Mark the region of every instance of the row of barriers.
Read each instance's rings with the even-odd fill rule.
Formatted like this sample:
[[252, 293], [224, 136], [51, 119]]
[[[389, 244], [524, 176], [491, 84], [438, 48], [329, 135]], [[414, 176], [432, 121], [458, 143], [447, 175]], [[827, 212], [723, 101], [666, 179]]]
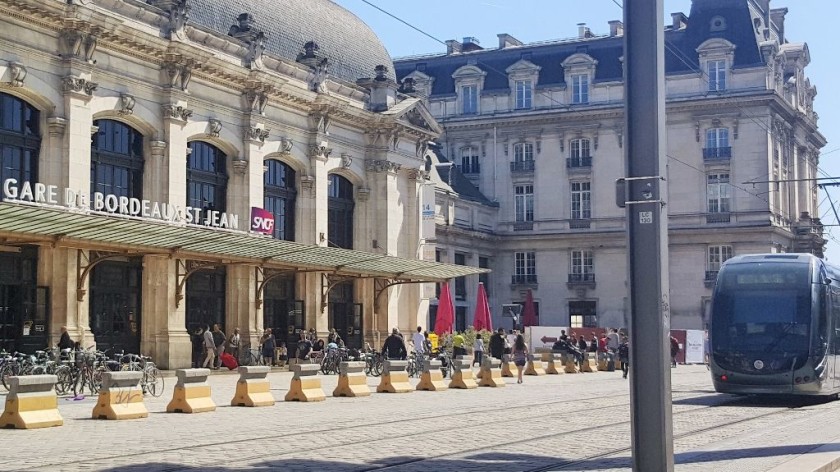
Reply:
[[[513, 364], [507, 355], [504, 360], [484, 357], [477, 379], [472, 369], [470, 359], [460, 358], [453, 362], [453, 373], [448, 386], [444, 381], [438, 360], [425, 360], [419, 382], [415, 388], [410, 385], [406, 361], [386, 360], [376, 393], [408, 393], [414, 391], [443, 391], [449, 389], [474, 389], [480, 386], [499, 388], [506, 385], [502, 377], [513, 376]], [[64, 425], [59, 411], [55, 386], [57, 379], [55, 375], [31, 375], [10, 378], [10, 389], [0, 421], [0, 428], [31, 429]], [[93, 419], [123, 420], [149, 417], [140, 385], [142, 372], [123, 371], [103, 373], [102, 387], [92, 413]], [[176, 371], [177, 381], [172, 398], [165, 409], [169, 413], [198, 413], [214, 411], [216, 407], [208, 380], [210, 369], [182, 369]], [[271, 369], [266, 366], [241, 366], [231, 406], [256, 407], [275, 405], [267, 375]], [[285, 401], [313, 402], [324, 401], [326, 396], [322, 388], [318, 365], [297, 364], [292, 366], [293, 377]], [[363, 362], [341, 362], [339, 381], [333, 393], [333, 397], [365, 397], [371, 395]], [[578, 371], [573, 358], [565, 359], [559, 354], [542, 353], [541, 358], [530, 356], [524, 375], [560, 374], [559, 364], [565, 373], [574, 373]]]

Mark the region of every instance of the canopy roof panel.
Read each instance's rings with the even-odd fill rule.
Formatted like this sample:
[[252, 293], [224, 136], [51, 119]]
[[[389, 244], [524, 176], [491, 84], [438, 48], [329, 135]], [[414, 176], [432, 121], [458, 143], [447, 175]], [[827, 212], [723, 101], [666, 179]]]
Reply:
[[142, 252], [178, 254], [199, 259], [230, 259], [262, 265], [276, 265], [304, 270], [315, 270], [362, 276], [422, 281], [440, 281], [463, 276], [489, 272], [489, 269], [402, 258], [360, 251], [301, 244], [243, 232], [203, 227], [198, 225], [176, 224], [117, 215], [108, 215], [21, 203], [0, 202], [0, 235], [17, 239], [24, 238], [33, 242], [51, 242], [67, 245], [92, 243], [115, 250], [134, 250]]

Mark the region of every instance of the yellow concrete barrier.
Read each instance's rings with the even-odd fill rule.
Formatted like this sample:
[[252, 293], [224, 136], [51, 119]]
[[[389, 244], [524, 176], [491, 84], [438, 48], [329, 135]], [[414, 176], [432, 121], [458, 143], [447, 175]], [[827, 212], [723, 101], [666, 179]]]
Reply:
[[[436, 360], [424, 360], [421, 373], [420, 381], [415, 390], [422, 391], [444, 391], [448, 389], [447, 385], [443, 380], [443, 376], [441, 370], [441, 362]], [[465, 359], [464, 362], [468, 362], [470, 361]]]
[[604, 372], [608, 371], [608, 364], [607, 357], [605, 353], [601, 353], [599, 352], [597, 356], [597, 370], [600, 372]]
[[534, 355], [529, 355], [525, 370], [523, 374], [525, 375], [536, 376], [546, 375], [546, 372], [543, 367], [541, 358]]
[[474, 389], [478, 387], [472, 368], [472, 361], [455, 361], [453, 365], [452, 377], [448, 387], [454, 389]]
[[509, 354], [504, 354], [503, 359], [501, 363], [501, 377], [517, 377], [516, 367]]
[[564, 366], [565, 364], [564, 372], [568, 374], [579, 373], [578, 368], [575, 361], [575, 357], [569, 353], [564, 356]]
[[321, 380], [317, 375], [320, 366], [316, 364], [297, 364], [292, 366], [292, 372], [294, 373], [289, 390], [285, 397], [285, 401], [315, 402], [320, 401], [324, 401], [326, 396], [322, 389]]
[[562, 355], [558, 354], [552, 354], [546, 364], [545, 373], [552, 375], [557, 375], [563, 373], [563, 371], [558, 369], [558, 365], [562, 367]]
[[272, 370], [267, 366], [240, 366], [238, 370], [240, 377], [236, 385], [236, 390], [230, 406], [260, 407], [265, 406], [272, 406], [276, 403], [273, 396], [270, 392], [270, 383], [267, 378], [267, 374]]
[[30, 429], [43, 428], [63, 425], [63, 420], [57, 408], [57, 398], [54, 387], [57, 379], [55, 375], [32, 375], [19, 377], [17, 376], [9, 377], [9, 392], [6, 397], [4, 410], [0, 419], [0, 428]]
[[102, 372], [102, 384], [99, 391], [97, 402], [92, 413], [92, 419], [123, 420], [145, 418], [149, 415], [144, 403], [143, 392], [139, 385], [144, 373], [135, 371], [122, 371], [118, 372]]
[[479, 386], [492, 387], [504, 387], [506, 384], [501, 376], [500, 360], [492, 357], [485, 357], [482, 361], [479, 380]]
[[408, 393], [414, 390], [409, 381], [406, 370], [407, 366], [407, 361], [389, 360], [385, 360], [383, 364], [383, 372], [377, 390], [378, 393]]
[[198, 413], [214, 411], [216, 406], [211, 397], [211, 388], [207, 382], [208, 377], [210, 373], [210, 369], [179, 369], [176, 371], [177, 381], [172, 399], [167, 406], [167, 412], [172, 413]]
[[592, 365], [592, 360], [591, 362], [589, 353], [584, 353], [583, 355], [584, 357], [580, 367], [580, 372], [589, 373], [593, 372]]
[[365, 362], [340, 362], [340, 374], [338, 384], [333, 392], [333, 396], [338, 397], [366, 397], [371, 395], [371, 391], [367, 383], [367, 378], [365, 372]]

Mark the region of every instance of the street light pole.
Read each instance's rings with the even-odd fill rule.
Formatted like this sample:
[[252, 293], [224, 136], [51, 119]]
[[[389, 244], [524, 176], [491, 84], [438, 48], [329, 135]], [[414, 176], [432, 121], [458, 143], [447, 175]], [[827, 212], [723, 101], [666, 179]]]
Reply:
[[668, 247], [666, 199], [667, 187], [664, 178], [666, 163], [665, 81], [663, 0], [624, 0], [625, 35], [624, 40], [625, 100], [626, 203], [628, 227], [628, 252], [631, 342], [630, 347], [633, 371], [630, 377], [631, 392], [632, 446], [633, 470], [639, 472], [673, 472], [673, 443], [669, 348], [670, 319], [668, 289]]

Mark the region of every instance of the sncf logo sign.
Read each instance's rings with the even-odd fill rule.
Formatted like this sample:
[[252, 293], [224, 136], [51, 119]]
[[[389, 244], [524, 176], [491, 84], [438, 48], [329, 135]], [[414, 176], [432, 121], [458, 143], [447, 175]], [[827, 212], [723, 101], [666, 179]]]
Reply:
[[251, 207], [251, 225], [250, 227], [252, 232], [268, 235], [273, 234], [274, 226], [275, 223], [273, 214], [263, 208]]

